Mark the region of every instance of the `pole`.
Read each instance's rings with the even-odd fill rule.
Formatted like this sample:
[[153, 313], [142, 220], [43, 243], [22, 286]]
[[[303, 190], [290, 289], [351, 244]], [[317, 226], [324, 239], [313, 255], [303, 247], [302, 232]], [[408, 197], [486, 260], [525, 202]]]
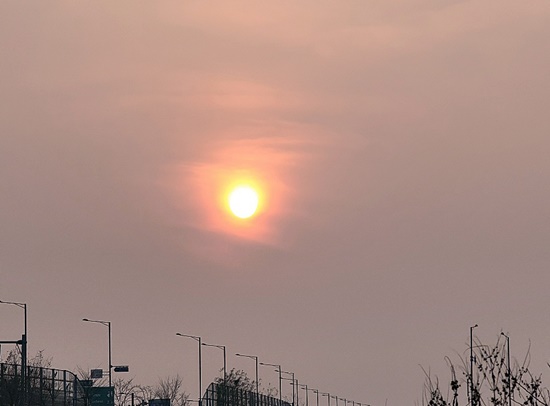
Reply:
[[109, 387], [112, 387], [112, 356], [111, 337], [111, 321], [107, 322], [108, 328], [108, 340], [109, 350], [108, 348], [109, 354]]
[[259, 367], [258, 358], [256, 355], [255, 360], [255, 364], [256, 382], [256, 391], [257, 405], [259, 406]]
[[25, 395], [27, 391], [27, 384], [26, 380], [27, 372], [28, 347], [28, 341], [27, 318], [27, 304], [25, 303], [4, 301], [0, 300], [0, 302], [5, 304], [14, 305], [24, 310], [24, 335], [22, 338], [22, 362], [21, 383], [24, 389], [23, 395]]
[[260, 365], [276, 367], [279, 377], [279, 401], [282, 402], [282, 375], [281, 375], [283, 371], [281, 369], [281, 365], [275, 364], [265, 363], [261, 362], [259, 363]]
[[198, 349], [199, 347], [198, 353], [199, 373], [199, 406], [203, 405], [202, 404], [202, 345], [201, 338], [199, 335], [198, 340]]
[[176, 333], [177, 336], [188, 337], [186, 338], [191, 338], [198, 342], [198, 375], [199, 393], [198, 402], [199, 406], [203, 405], [202, 404], [202, 350], [202, 338], [199, 336], [188, 335], [180, 333]]
[[27, 403], [27, 378], [26, 380], [27, 374], [26, 372], [27, 368], [27, 343], [26, 334], [25, 336], [23, 333], [21, 343], [22, 341], [22, 374], [21, 372], [22, 383], [21, 381], [23, 392], [23, 404], [26, 405]]
[[259, 403], [259, 377], [258, 366], [259, 368], [258, 356], [241, 354], [237, 353], [236, 356], [250, 358], [255, 360], [255, 366], [256, 386], [256, 398], [257, 406]]
[[469, 386], [470, 392], [470, 402], [471, 406], [475, 406], [474, 403], [474, 389], [473, 368], [474, 359], [473, 350], [473, 329], [479, 326], [476, 323], [475, 325], [470, 327], [470, 388]]
[[509, 394], [508, 392], [509, 398], [509, 406], [513, 405], [512, 404], [511, 380], [512, 379], [511, 374], [510, 353], [510, 337], [502, 332], [501, 333], [507, 340], [507, 354], [508, 374], [508, 388]]
[[[112, 367], [113, 369], [112, 361], [111, 332], [111, 322], [109, 321], [95, 320], [91, 320], [83, 317], [82, 321], [86, 322], [97, 323], [107, 327], [108, 329], [108, 358], [109, 370], [109, 388], [112, 388]], [[114, 405], [114, 397], [111, 399], [112, 401]]]
[[294, 373], [292, 373], [292, 381], [293, 397], [293, 406], [296, 406], [294, 405], [298, 402], [296, 402], [295, 389], [295, 384], [294, 386], [295, 381], [294, 377]]
[[282, 372], [280, 366], [279, 367], [278, 371], [279, 373], [279, 396], [280, 404], [282, 404]]
[[223, 346], [223, 350], [224, 364], [224, 385], [226, 385], [227, 374], [227, 370], [226, 365], [227, 365], [226, 358], [226, 348], [227, 347]]

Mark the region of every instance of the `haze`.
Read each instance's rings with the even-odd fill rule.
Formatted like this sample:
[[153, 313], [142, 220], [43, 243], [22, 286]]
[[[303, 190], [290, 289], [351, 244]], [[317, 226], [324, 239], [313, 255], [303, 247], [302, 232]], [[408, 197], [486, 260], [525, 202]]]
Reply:
[[[259, 356], [261, 362], [280, 364], [311, 387], [370, 405], [405, 405], [420, 399], [424, 377], [419, 365], [446, 374], [444, 356], [465, 350], [470, 326], [478, 322], [477, 336], [492, 342], [502, 330], [510, 333], [515, 354], [522, 356], [532, 340], [533, 370], [547, 373], [549, 324], [550, 158], [550, 3], [546, 1], [449, 1], [441, 0], [216, 2], [210, 1], [138, 1], [48, 2], [2, 1], [0, 14], [0, 299], [28, 303], [30, 354], [43, 349], [58, 369], [106, 367], [106, 329], [80, 321], [84, 317], [113, 322], [113, 363], [127, 365], [138, 383], [153, 384], [159, 376], [181, 374], [191, 398], [196, 398], [196, 343], [174, 336], [177, 331], [228, 347], [228, 366], [254, 374], [253, 361], [232, 356], [237, 352]], [[240, 226], [217, 209], [219, 194], [240, 176], [252, 176], [265, 187], [268, 202], [252, 227]], [[1, 340], [17, 339], [22, 332], [22, 311], [0, 304]], [[203, 349], [205, 384], [213, 380], [221, 366], [221, 354], [215, 349]], [[267, 368], [259, 370], [263, 382], [276, 385], [276, 373]]]

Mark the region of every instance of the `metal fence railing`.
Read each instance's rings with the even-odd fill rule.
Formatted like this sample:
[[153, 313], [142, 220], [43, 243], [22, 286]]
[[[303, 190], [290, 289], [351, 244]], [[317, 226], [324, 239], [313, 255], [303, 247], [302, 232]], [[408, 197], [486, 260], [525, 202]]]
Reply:
[[22, 365], [0, 363], [0, 406], [86, 406], [86, 394], [84, 388], [81, 383], [75, 375], [69, 371], [38, 367], [27, 366], [25, 377], [22, 377]]
[[214, 383], [211, 383], [204, 394], [201, 400], [202, 406], [291, 406], [291, 404], [280, 399], [250, 391]]

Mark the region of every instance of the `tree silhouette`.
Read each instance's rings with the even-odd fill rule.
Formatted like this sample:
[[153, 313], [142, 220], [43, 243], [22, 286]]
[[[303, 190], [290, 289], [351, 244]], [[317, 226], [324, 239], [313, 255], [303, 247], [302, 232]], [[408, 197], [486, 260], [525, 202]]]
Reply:
[[[526, 353], [521, 364], [516, 360], [509, 366], [507, 362], [507, 350], [505, 341], [500, 335], [495, 344], [491, 346], [483, 344], [479, 339], [475, 339], [473, 347], [473, 371], [470, 371], [469, 359], [459, 356], [456, 364], [448, 357], [444, 357], [450, 372], [450, 381], [442, 387], [439, 378], [431, 376], [429, 371], [424, 370], [426, 378], [422, 395], [422, 406], [458, 406], [462, 405], [475, 406], [506, 406], [510, 404], [514, 406], [550, 406], [550, 392], [542, 383], [541, 375], [533, 373], [530, 369], [530, 348]], [[457, 377], [457, 368], [461, 377]]]

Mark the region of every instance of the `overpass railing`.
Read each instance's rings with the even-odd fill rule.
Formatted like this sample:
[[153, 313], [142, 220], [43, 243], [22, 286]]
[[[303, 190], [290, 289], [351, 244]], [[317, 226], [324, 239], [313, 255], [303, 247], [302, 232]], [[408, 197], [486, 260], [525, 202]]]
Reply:
[[22, 376], [22, 365], [0, 363], [0, 406], [86, 406], [86, 394], [85, 389], [75, 375], [69, 371], [39, 367], [27, 366], [25, 376]]

